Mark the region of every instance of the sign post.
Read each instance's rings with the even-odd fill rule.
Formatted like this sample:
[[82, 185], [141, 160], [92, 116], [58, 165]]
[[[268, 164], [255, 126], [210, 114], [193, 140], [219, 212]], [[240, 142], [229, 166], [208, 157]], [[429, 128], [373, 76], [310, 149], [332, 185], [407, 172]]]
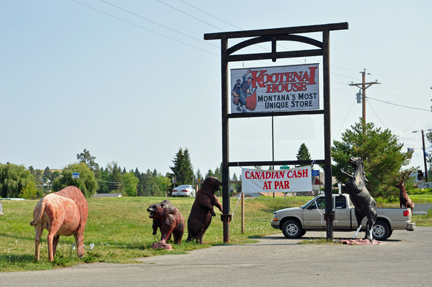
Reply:
[[[254, 166], [295, 165], [310, 164], [310, 162], [297, 160], [267, 161], [229, 162], [229, 119], [274, 116], [293, 116], [305, 114], [315, 115], [322, 114], [324, 119], [324, 147], [325, 159], [313, 161], [317, 164], [325, 164], [325, 182], [326, 208], [325, 217], [327, 224], [327, 240], [333, 240], [333, 218], [331, 202], [331, 136], [330, 113], [330, 60], [329, 39], [330, 31], [348, 29], [348, 22], [330, 24], [255, 30], [204, 34], [204, 40], [221, 40], [221, 83], [222, 117], [222, 185], [223, 212], [222, 216], [223, 226], [223, 243], [229, 243], [230, 202], [229, 193], [229, 166]], [[314, 92], [310, 93], [306, 91], [311, 80], [312, 71], [308, 66], [304, 67], [310, 72], [308, 80], [304, 70], [300, 77], [300, 72], [293, 71], [291, 77], [275, 70], [270, 73], [261, 72], [261, 68], [255, 68], [250, 71], [242, 69], [238, 72], [242, 77], [235, 80], [238, 86], [233, 83], [229, 87], [228, 62], [239, 62], [270, 59], [274, 62], [281, 58], [309, 57], [311, 56], [323, 56], [323, 97], [324, 109], [318, 109], [319, 102], [307, 102], [311, 96], [315, 100]], [[313, 49], [286, 51], [277, 51], [277, 42], [290, 41], [312, 45]], [[241, 49], [267, 42], [271, 43], [271, 51], [263, 53], [245, 54], [238, 53]], [[322, 41], [300, 35], [306, 33], [318, 33], [322, 32]], [[228, 40], [236, 38], [249, 38], [247, 39], [228, 48]], [[290, 92], [302, 92], [303, 103], [295, 102], [301, 94], [295, 94], [296, 98], [291, 97]], [[279, 104], [270, 105], [270, 100], [276, 99]], [[258, 94], [263, 92], [257, 88], [264, 88], [265, 84], [266, 94]], [[231, 114], [227, 113], [231, 102]], [[259, 108], [259, 104], [264, 104], [264, 109]], [[281, 98], [285, 92], [285, 101]], [[270, 108], [265, 108], [266, 102]]]

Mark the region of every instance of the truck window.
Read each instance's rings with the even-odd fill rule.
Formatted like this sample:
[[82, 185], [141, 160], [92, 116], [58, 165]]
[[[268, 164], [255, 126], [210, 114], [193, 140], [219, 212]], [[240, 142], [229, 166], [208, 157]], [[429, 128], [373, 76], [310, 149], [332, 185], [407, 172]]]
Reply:
[[336, 207], [337, 209], [341, 209], [346, 208], [346, 200], [344, 196], [337, 196], [335, 197], [336, 201]]
[[316, 202], [312, 202], [312, 204], [307, 208], [312, 209], [316, 209], [318, 205], [319, 210], [320, 209], [325, 209], [325, 197], [318, 197], [317, 199], [316, 197]]

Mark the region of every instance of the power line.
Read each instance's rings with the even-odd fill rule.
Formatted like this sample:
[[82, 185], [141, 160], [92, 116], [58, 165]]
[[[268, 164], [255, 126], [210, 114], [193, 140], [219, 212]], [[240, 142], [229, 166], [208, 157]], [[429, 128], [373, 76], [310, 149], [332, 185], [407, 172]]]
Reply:
[[193, 5], [182, 0], [179, 0], [189, 6], [194, 8], [195, 9], [200, 11], [218, 20], [234, 27], [238, 29], [243, 30], [243, 29], [228, 22], [224, 21], [224, 20], [217, 17], [203, 10], [198, 8], [195, 6], [193, 6]]
[[226, 31], [207, 22], [191, 15], [181, 10], [166, 3], [162, 1], [159, 0], [157, 1], [177, 11], [182, 13], [199, 21], [208, 25], [217, 29], [221, 31], [226, 32]]
[[344, 125], [345, 122], [348, 116], [349, 115], [352, 108], [355, 102], [355, 100], [354, 100], [349, 110], [348, 111], [346, 116], [343, 122], [342, 123], [340, 128], [337, 134], [336, 133], [336, 137], [339, 135], [343, 125]]
[[116, 19], [134, 26], [152, 33], [171, 40], [182, 44], [191, 47], [202, 51], [219, 57], [220, 55], [210, 52], [195, 46], [189, 44], [170, 37], [164, 35], [149, 29], [143, 27], [134, 23], [128, 21], [113, 15], [100, 10], [75, 0], [72, 0], [72, 1], [88, 8], [96, 11]]
[[[71, 0], [77, 3], [91, 9], [116, 19], [152, 33], [176, 42], [202, 51], [216, 56], [220, 56], [221, 55], [200, 48], [162, 34], [154, 31], [118, 17], [95, 8], [75, 0]], [[164, 28], [177, 33], [181, 35], [185, 36], [201, 43], [203, 42], [213, 47], [218, 48], [218, 46], [206, 41], [203, 41], [187, 34], [164, 25], [149, 19], [140, 15], [118, 6], [103, 0], [99, 1], [123, 11], [147, 21]], [[180, 1], [189, 6], [199, 11], [220, 21], [242, 30], [243, 29], [218, 17], [182, 0]], [[222, 31], [224, 30], [183, 11], [166, 3], [159, 0], [157, 1], [173, 9], [197, 20], [213, 27]], [[332, 66], [351, 71], [355, 71], [354, 70], [332, 64], [330, 65]], [[352, 77], [347, 76], [331, 72], [331, 74], [343, 77], [352, 79]], [[336, 81], [332, 81], [332, 83], [347, 84]], [[262, 49], [269, 50], [269, 49], [262, 46], [258, 45]], [[294, 59], [290, 60], [301, 63], [301, 61]], [[279, 45], [277, 45], [289, 51], [291, 50]], [[428, 81], [421, 79], [412, 79], [415, 80]], [[393, 77], [395, 76], [388, 76], [388, 75], [384, 77]], [[311, 59], [316, 59], [315, 57], [311, 57]], [[394, 77], [396, 78], [402, 78], [404, 77]], [[391, 85], [394, 86], [401, 86], [399, 85]], [[319, 58], [317, 61], [321, 61]], [[408, 77], [403, 79], [409, 79]], [[416, 87], [415, 85], [410, 87]], [[388, 89], [393, 89], [389, 88], [385, 87]]]
[[377, 76], [386, 77], [395, 78], [406, 79], [411, 80], [424, 81], [431, 82], [431, 80], [415, 78], [409, 78], [396, 76], [384, 75], [379, 75]]
[[201, 39], [198, 39], [192, 36], [186, 34], [180, 31], [173, 29], [162, 24], [156, 22], [137, 14], [125, 9], [108, 2], [103, 0], [99, 0], [102, 2], [112, 6], [118, 9], [133, 15], [142, 19], [169, 30], [173, 31], [182, 35], [190, 38], [200, 42], [200, 43], [204, 43], [214, 47], [219, 48], [219, 47], [215, 45]]
[[401, 107], [413, 109], [418, 110], [430, 112], [430, 110], [426, 109], [424, 109], [412, 107], [407, 106], [398, 104], [392, 103], [388, 101], [384, 101], [376, 99], [370, 97], [366, 98], [369, 99], [381, 102], [388, 104], [389, 104]]
[[374, 110], [372, 106], [368, 100], [367, 102], [374, 113], [381, 123], [388, 129], [388, 128], [383, 122], [378, 115]]

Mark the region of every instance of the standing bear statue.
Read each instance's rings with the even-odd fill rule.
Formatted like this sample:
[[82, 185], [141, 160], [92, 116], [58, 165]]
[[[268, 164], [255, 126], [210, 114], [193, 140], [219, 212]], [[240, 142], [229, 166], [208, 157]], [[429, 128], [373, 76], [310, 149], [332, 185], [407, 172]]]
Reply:
[[215, 195], [215, 191], [220, 190], [220, 186], [223, 184], [215, 177], [207, 177], [204, 181], [202, 187], [198, 191], [189, 216], [188, 221], [188, 236], [187, 241], [190, 241], [194, 239], [201, 244], [203, 243], [203, 237], [212, 220], [212, 216], [215, 216], [214, 207], [215, 205], [222, 213], [222, 206]]

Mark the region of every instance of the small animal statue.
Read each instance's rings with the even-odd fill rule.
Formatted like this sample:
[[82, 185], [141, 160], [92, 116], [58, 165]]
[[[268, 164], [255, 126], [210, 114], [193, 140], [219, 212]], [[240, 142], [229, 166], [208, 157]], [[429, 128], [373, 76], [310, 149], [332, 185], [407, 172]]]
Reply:
[[351, 200], [354, 205], [355, 209], [355, 213], [357, 221], [358, 227], [353, 237], [353, 239], [356, 237], [362, 226], [361, 224], [364, 217], [367, 216], [367, 223], [365, 235], [364, 239], [369, 239], [372, 243], [373, 239], [373, 234], [372, 236], [373, 227], [376, 221], [377, 215], [377, 206], [376, 202], [369, 192], [366, 187], [367, 180], [365, 176], [365, 173], [362, 159], [359, 157], [351, 157], [349, 161], [354, 170], [353, 176], [342, 171], [340, 172], [350, 177], [347, 183], [342, 185], [343, 192], [349, 194]]
[[35, 259], [39, 261], [40, 253], [40, 240], [44, 229], [48, 229], [48, 235], [47, 239], [48, 247], [48, 257], [50, 261], [53, 261], [60, 235], [69, 236], [74, 235], [76, 241], [77, 253], [80, 258], [84, 253], [83, 243], [84, 239], [84, 231], [88, 215], [88, 207], [87, 202], [82, 192], [76, 186], [69, 186], [57, 192], [49, 194], [42, 198], [37, 204], [34, 210], [33, 217], [33, 221], [29, 223], [35, 228]]
[[161, 202], [156, 204], [150, 205], [147, 210], [150, 214], [149, 217], [153, 219], [153, 235], [157, 235], [157, 230], [159, 227], [161, 234], [161, 239], [158, 243], [162, 245], [162, 246], [167, 245], [167, 241], [171, 238], [171, 234], [175, 235], [174, 236], [174, 243], [180, 245], [182, 241], [183, 236], [185, 227], [185, 222], [183, 217], [176, 207], [168, 200], [165, 200]]
[[218, 208], [222, 213], [222, 206], [215, 195], [215, 191], [220, 190], [220, 186], [223, 184], [215, 177], [207, 177], [204, 181], [202, 187], [198, 191], [194, 202], [192, 206], [190, 214], [188, 220], [188, 236], [187, 241], [190, 241], [194, 239], [201, 244], [203, 243], [203, 237], [212, 220], [212, 216], [216, 216], [214, 210], [214, 206], [218, 207]]
[[406, 192], [405, 188], [404, 183], [409, 177], [409, 171], [406, 171], [402, 173], [401, 176], [397, 182], [399, 183], [395, 186], [400, 189], [399, 202], [400, 200], [400, 208], [404, 207], [405, 208], [410, 208], [412, 214], [415, 205], [413, 201], [411, 200]]

